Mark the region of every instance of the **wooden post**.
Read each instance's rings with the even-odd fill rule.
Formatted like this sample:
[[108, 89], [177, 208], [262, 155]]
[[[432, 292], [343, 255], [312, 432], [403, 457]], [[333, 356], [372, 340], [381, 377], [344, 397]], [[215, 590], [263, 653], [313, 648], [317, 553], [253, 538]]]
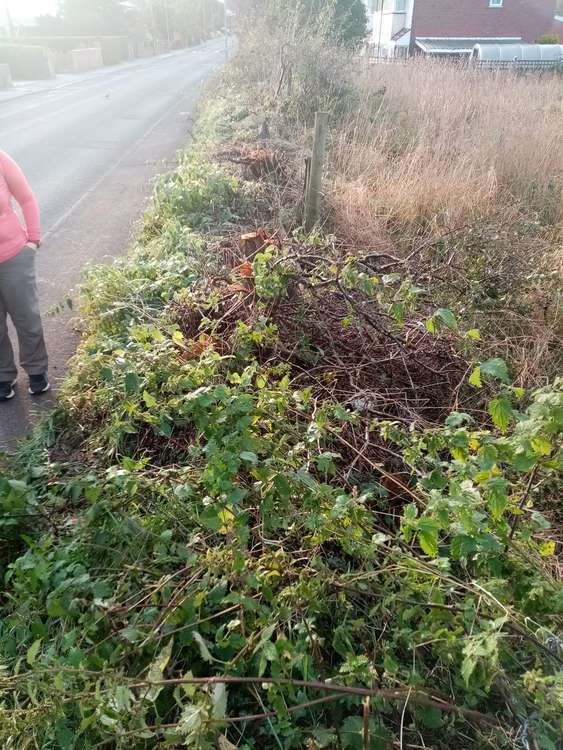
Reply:
[[320, 217], [320, 213], [322, 190], [322, 180], [326, 149], [326, 144], [328, 125], [328, 113], [324, 112], [317, 112], [315, 118], [315, 131], [313, 149], [310, 166], [305, 199], [305, 227], [306, 231], [310, 232], [318, 222]]

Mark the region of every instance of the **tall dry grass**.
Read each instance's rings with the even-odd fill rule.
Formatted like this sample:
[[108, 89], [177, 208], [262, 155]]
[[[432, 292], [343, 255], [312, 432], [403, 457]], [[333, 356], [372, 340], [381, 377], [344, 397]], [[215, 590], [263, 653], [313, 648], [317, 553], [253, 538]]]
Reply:
[[503, 356], [510, 362], [518, 383], [528, 386], [540, 385], [562, 371], [563, 171], [563, 78], [559, 75], [523, 75], [506, 71], [488, 72], [437, 61], [413, 60], [406, 64], [376, 65], [355, 74], [357, 106], [333, 133], [327, 189], [328, 219], [333, 230], [358, 245], [381, 247], [412, 259], [408, 270], [466, 320], [481, 328], [489, 355]]
[[522, 210], [555, 227], [563, 220], [563, 79], [556, 75], [520, 75], [505, 71], [490, 73], [438, 61], [414, 60], [406, 64], [374, 65], [356, 77], [360, 106], [336, 136], [332, 151], [331, 206], [347, 231], [371, 234], [399, 229], [425, 233], [429, 227], [454, 227], [500, 212]]

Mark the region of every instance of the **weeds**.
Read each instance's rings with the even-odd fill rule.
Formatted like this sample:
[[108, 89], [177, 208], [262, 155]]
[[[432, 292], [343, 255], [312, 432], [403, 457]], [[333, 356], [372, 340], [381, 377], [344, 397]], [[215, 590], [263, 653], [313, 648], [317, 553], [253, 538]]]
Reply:
[[[323, 228], [306, 237], [298, 228], [298, 137], [290, 147], [279, 134], [308, 120], [308, 108], [356, 86], [346, 61], [329, 82], [318, 80], [320, 98], [309, 100], [306, 89], [290, 89], [285, 73], [265, 111], [239, 88], [233, 106], [217, 101], [199, 119], [200, 151], [195, 147], [159, 185], [137, 244], [128, 259], [89, 272], [82, 293], [83, 338], [57, 409], [0, 475], [2, 558], [5, 581], [0, 622], [0, 739], [4, 748], [492, 748], [503, 750], [527, 743], [543, 750], [556, 749], [561, 732], [561, 626], [563, 609], [555, 532], [549, 527], [562, 481], [563, 390], [560, 378], [547, 383], [541, 367], [552, 361], [556, 278], [522, 251], [549, 247], [553, 209], [528, 214], [514, 183], [498, 175], [483, 188], [477, 163], [462, 155], [450, 172], [439, 148], [432, 149], [432, 128], [441, 139], [441, 125], [422, 98], [402, 117], [402, 104], [378, 84], [369, 94], [370, 134], [361, 115], [353, 127], [341, 118], [359, 90], [335, 109], [329, 203], [335, 235]], [[450, 187], [461, 180], [455, 202], [438, 181], [426, 197], [417, 185], [423, 147]], [[529, 311], [537, 311], [540, 278], [546, 303], [530, 372], [519, 370], [518, 346], [529, 360]], [[245, 56], [231, 74], [268, 89], [267, 59]], [[378, 159], [398, 165], [396, 181], [382, 187], [370, 171]], [[290, 86], [300, 87], [311, 57], [306, 49]], [[518, 339], [500, 347], [492, 338], [520, 329]], [[452, 124], [471, 138], [451, 101]], [[259, 144], [253, 142], [257, 127], [271, 131]], [[341, 210], [362, 212], [347, 226]], [[528, 173], [542, 192], [541, 170]], [[233, 96], [233, 77], [226, 83], [226, 102]], [[445, 80], [461, 74], [437, 67]], [[525, 390], [522, 383], [541, 381], [542, 387]], [[410, 205], [398, 188], [413, 190]], [[382, 151], [368, 160], [369, 143]]]

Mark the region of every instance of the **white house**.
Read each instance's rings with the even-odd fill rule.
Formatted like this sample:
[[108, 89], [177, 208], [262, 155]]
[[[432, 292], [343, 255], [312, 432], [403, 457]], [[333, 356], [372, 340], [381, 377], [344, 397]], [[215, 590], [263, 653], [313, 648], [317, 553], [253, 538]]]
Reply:
[[407, 56], [411, 42], [411, 30], [413, 26], [414, 0], [364, 0], [367, 6], [370, 23], [370, 41], [378, 54], [393, 56]]

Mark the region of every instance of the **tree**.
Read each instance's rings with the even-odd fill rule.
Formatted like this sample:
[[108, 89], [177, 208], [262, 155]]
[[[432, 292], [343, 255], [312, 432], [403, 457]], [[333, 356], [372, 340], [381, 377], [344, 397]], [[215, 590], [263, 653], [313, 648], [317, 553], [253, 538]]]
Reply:
[[362, 0], [337, 0], [334, 11], [334, 32], [338, 40], [347, 43], [357, 43], [365, 39], [367, 35], [368, 25], [368, 21], [366, 7]]
[[368, 21], [366, 8], [362, 0], [228, 0], [236, 12], [256, 14], [264, 17], [271, 28], [292, 23], [302, 29], [310, 28], [312, 33], [324, 35], [340, 43], [349, 44], [357, 44], [367, 37]]
[[66, 34], [83, 35], [101, 34], [114, 35], [127, 34], [128, 28], [126, 7], [118, 0], [61, 0], [59, 8], [59, 14], [64, 24]]

